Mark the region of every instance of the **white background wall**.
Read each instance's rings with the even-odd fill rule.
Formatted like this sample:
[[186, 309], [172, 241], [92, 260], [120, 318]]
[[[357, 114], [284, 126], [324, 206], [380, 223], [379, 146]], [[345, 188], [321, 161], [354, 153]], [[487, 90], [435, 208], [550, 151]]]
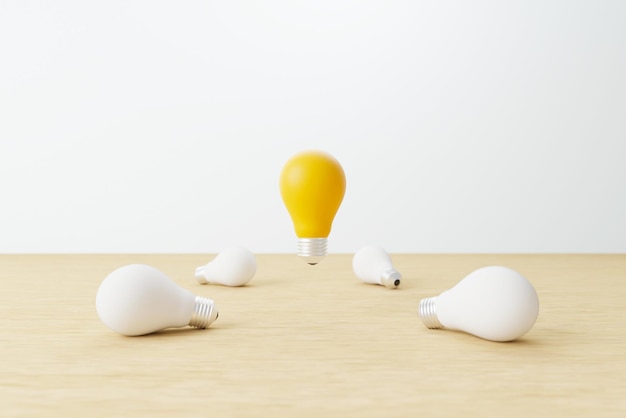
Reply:
[[313, 147], [331, 152], [344, 166], [349, 186], [329, 240], [331, 252], [352, 252], [365, 243], [376, 243], [393, 252], [626, 252], [626, 1], [467, 1], [445, 2], [393, 1], [40, 1], [1, 1], [0, 13], [0, 252], [215, 252], [231, 244], [243, 244], [256, 252], [294, 252], [295, 236], [278, 191], [278, 177], [283, 163], [295, 152]]

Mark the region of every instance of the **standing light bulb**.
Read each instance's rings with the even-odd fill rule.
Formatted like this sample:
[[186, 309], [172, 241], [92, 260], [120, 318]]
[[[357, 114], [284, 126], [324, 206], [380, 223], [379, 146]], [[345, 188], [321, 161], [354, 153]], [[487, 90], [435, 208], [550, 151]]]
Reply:
[[245, 248], [241, 247], [230, 247], [219, 253], [212, 261], [205, 265], [195, 269], [195, 276], [200, 284], [221, 284], [229, 286], [243, 286], [253, 278], [257, 268], [256, 260], [252, 252]]
[[315, 265], [327, 254], [327, 238], [330, 234], [332, 223], [344, 197], [346, 184], [345, 173], [337, 160], [327, 153], [319, 151], [306, 151], [297, 154], [287, 161], [280, 175], [280, 190], [283, 201], [292, 219], [298, 241], [297, 252], [308, 264]]
[[366, 283], [383, 285], [388, 288], [396, 288], [400, 285], [401, 279], [401, 274], [393, 267], [391, 259], [389, 255], [383, 248], [374, 246], [367, 246], [358, 250], [353, 257], [353, 270], [357, 277]]
[[190, 326], [200, 328], [206, 328], [217, 319], [218, 313], [213, 300], [196, 296], [188, 290], [181, 288], [162, 272], [150, 266], [141, 264], [133, 264], [121, 267], [110, 273], [103, 281], [98, 290], [96, 298], [96, 307], [98, 315], [104, 324], [117, 333], [129, 336], [135, 336], [147, 334], [167, 328]]
[[445, 328], [463, 331], [488, 340], [504, 342], [517, 339], [530, 330], [537, 319], [539, 308], [539, 301], [535, 290], [529, 281], [515, 270], [500, 266], [487, 266], [474, 271], [468, 275], [453, 288], [436, 296], [420, 300], [418, 315], [427, 328]]

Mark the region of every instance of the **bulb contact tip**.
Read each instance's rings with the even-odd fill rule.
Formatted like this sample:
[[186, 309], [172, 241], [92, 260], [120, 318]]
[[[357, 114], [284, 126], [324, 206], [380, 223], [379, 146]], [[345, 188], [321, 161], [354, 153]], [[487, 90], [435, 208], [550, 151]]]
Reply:
[[298, 256], [302, 257], [308, 265], [315, 265], [321, 261], [327, 254], [327, 238], [299, 238], [297, 245], [297, 252]]
[[437, 297], [435, 295], [434, 297], [426, 298], [421, 300], [419, 306], [418, 314], [423, 323], [427, 328], [432, 329], [436, 329], [444, 327], [440, 322], [437, 316], [436, 309], [436, 301]]
[[214, 302], [212, 299], [196, 296], [195, 301], [195, 307], [190, 320], [189, 325], [190, 326], [203, 329], [206, 328], [218, 318], [219, 314], [217, 310]]

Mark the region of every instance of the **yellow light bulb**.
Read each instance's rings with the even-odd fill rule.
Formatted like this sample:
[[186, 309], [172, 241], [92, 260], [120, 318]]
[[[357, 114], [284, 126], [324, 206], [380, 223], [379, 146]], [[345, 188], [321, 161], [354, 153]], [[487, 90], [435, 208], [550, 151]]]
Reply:
[[327, 254], [327, 241], [335, 215], [340, 206], [344, 196], [346, 183], [344, 171], [338, 161], [327, 153], [320, 151], [306, 151], [297, 154], [287, 161], [280, 175], [280, 189], [283, 201], [292, 219], [296, 235], [298, 239], [298, 255], [303, 257], [308, 264], [315, 265]]

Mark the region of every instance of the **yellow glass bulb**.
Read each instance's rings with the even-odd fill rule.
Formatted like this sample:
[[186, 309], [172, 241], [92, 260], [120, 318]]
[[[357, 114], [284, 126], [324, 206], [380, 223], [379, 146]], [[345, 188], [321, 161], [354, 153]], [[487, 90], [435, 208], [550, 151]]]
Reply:
[[304, 257], [308, 264], [315, 265], [327, 254], [327, 241], [335, 215], [341, 204], [345, 193], [346, 181], [343, 169], [337, 160], [328, 153], [320, 151], [306, 151], [297, 154], [287, 161], [280, 175], [280, 189], [283, 201], [292, 219], [296, 235], [298, 239], [298, 255]]

